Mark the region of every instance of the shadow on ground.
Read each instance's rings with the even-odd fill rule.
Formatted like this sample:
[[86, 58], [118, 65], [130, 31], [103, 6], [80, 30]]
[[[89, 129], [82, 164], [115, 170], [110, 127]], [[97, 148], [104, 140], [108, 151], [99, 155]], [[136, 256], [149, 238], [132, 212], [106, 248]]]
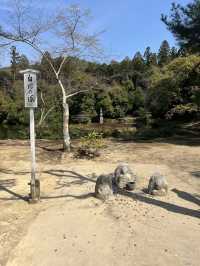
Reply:
[[120, 194], [141, 202], [155, 206], [162, 208], [170, 212], [176, 213], [193, 217], [198, 218], [200, 218], [200, 211], [195, 210], [187, 208], [170, 203], [159, 200], [151, 197], [147, 197], [144, 193], [133, 193], [125, 191], [121, 191]]
[[[147, 204], [162, 208], [170, 212], [174, 213], [178, 213], [180, 214], [197, 218], [200, 218], [200, 212], [196, 210], [191, 209], [174, 204], [162, 201], [152, 197], [147, 196], [146, 194], [142, 192], [138, 193], [130, 192], [122, 190], [123, 191], [119, 191], [119, 194], [144, 203]], [[64, 180], [61, 184], [58, 179], [58, 183], [59, 187], [60, 188], [74, 184], [83, 184], [89, 182], [96, 183], [96, 176], [90, 177], [85, 176], [80, 174], [73, 171], [60, 170], [56, 170], [50, 169], [52, 170], [44, 171], [44, 173], [58, 177], [69, 177], [77, 180], [68, 182]], [[0, 202], [2, 200], [6, 201], [13, 200], [22, 200], [27, 201], [28, 198], [14, 192], [8, 188], [11, 184], [15, 184], [15, 180], [1, 180], [4, 181], [0, 185], [0, 190], [3, 190], [14, 197], [8, 198], [0, 198]], [[94, 197], [94, 193], [87, 193], [82, 195], [73, 195], [69, 194], [67, 195], [45, 196], [41, 196], [41, 200], [45, 200], [63, 198], [72, 198], [80, 200], [87, 199], [90, 197]], [[199, 199], [186, 192], [175, 189], [172, 191], [177, 194], [181, 198], [193, 202], [200, 206], [200, 201]], [[11, 170], [7, 170], [7, 173], [11, 173]], [[12, 173], [16, 174], [15, 172]]]
[[10, 189], [11, 188], [15, 186], [16, 186], [16, 179], [2, 179], [4, 180], [0, 180], [0, 193], [1, 191], [6, 192], [13, 197], [9, 198], [0, 198], [0, 200], [14, 200], [18, 199], [26, 201], [28, 200], [28, 197], [24, 196], [21, 195], [15, 192]]
[[[56, 185], [55, 189], [60, 189], [64, 187], [69, 187], [75, 185], [82, 185], [88, 182], [96, 183], [96, 176], [92, 174], [92, 177], [89, 177], [85, 176], [73, 171], [59, 170], [55, 170], [51, 169], [49, 170], [41, 172], [55, 177], [59, 179], [56, 180], [57, 187]], [[12, 201], [21, 200], [28, 201], [28, 196], [25, 196], [15, 192], [10, 189], [11, 187], [16, 186], [16, 179], [2, 179], [4, 180], [0, 180], [0, 192], [2, 191], [6, 192], [13, 197], [0, 197], [0, 201]], [[42, 196], [41, 199], [46, 199], [44, 200], [51, 199], [66, 198], [85, 199], [89, 197], [94, 196], [94, 193], [86, 193], [88, 194], [77, 196], [73, 195], [69, 195], [47, 196]], [[8, 175], [25, 175], [31, 173], [29, 172], [15, 171], [8, 169], [0, 169], [0, 173], [2, 173]], [[67, 178], [72, 178], [76, 180], [71, 181], [67, 181]]]
[[200, 171], [194, 171], [189, 173], [191, 174], [191, 175], [197, 178], [200, 178]]
[[[69, 187], [72, 185], [81, 185], [86, 183], [89, 182], [95, 183], [96, 181], [96, 177], [94, 174], [92, 177], [84, 176], [78, 173], [73, 171], [61, 170], [53, 170], [53, 169], [42, 172], [53, 176], [60, 177], [62, 178], [60, 180], [59, 178], [56, 182], [58, 186], [55, 188], [58, 189], [65, 187]], [[71, 178], [76, 179], [73, 181], [68, 181], [65, 179], [63, 178]]]
[[187, 201], [197, 204], [199, 207], [200, 205], [200, 200], [198, 195], [191, 195], [190, 193], [183, 191], [175, 189], [172, 189], [173, 192], [177, 194], [177, 196]]

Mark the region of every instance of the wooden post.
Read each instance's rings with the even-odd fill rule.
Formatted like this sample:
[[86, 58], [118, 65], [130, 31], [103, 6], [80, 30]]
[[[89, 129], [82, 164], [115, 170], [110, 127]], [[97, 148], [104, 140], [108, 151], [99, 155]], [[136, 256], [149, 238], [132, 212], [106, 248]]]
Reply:
[[30, 136], [31, 156], [31, 180], [29, 184], [30, 186], [30, 202], [33, 203], [37, 202], [40, 198], [40, 184], [39, 179], [36, 178], [36, 166], [35, 145], [35, 129], [34, 114], [34, 110], [37, 106], [37, 80], [36, 75], [38, 71], [30, 69], [26, 69], [28, 70], [20, 71], [20, 73], [24, 74], [24, 89], [25, 103], [25, 107], [30, 108]]
[[37, 197], [36, 192], [36, 166], [35, 149], [35, 130], [34, 113], [34, 108], [30, 108], [30, 137], [31, 155], [31, 180], [30, 184], [31, 196], [32, 201], [36, 201]]

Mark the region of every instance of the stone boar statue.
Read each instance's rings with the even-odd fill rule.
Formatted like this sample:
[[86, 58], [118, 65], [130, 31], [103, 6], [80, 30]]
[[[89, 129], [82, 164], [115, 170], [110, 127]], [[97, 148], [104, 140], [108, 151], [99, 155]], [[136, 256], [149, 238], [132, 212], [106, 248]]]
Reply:
[[167, 195], [168, 191], [168, 185], [167, 181], [165, 177], [159, 173], [154, 173], [150, 178], [148, 188], [148, 193], [152, 195], [159, 196], [163, 196]]
[[130, 168], [128, 164], [124, 163], [123, 163], [119, 165], [118, 166], [115, 170], [114, 175], [114, 182], [117, 188], [121, 189], [134, 190], [136, 186], [137, 177]]
[[104, 201], [108, 199], [109, 199], [109, 197], [113, 195], [114, 188], [113, 187], [113, 175], [111, 174], [109, 175], [100, 175], [97, 179], [95, 187], [95, 196], [99, 199], [103, 200]]

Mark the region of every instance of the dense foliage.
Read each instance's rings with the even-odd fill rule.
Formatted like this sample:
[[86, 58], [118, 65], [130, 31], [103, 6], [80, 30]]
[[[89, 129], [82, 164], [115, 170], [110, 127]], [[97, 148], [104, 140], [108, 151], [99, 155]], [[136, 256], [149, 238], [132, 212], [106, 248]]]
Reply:
[[[70, 121], [95, 122], [99, 121], [99, 112], [102, 107], [104, 118], [115, 119], [123, 118], [126, 116], [139, 117], [138, 121], [142, 121], [146, 126], [150, 126], [157, 121], [163, 120], [189, 120], [198, 118], [200, 103], [200, 71], [199, 40], [194, 39], [194, 36], [199, 36], [199, 1], [195, 0], [193, 3], [184, 8], [179, 5], [172, 5], [171, 21], [168, 17], [163, 16], [163, 20], [179, 40], [181, 45], [180, 49], [174, 47], [170, 47], [166, 40], [163, 41], [158, 52], [152, 52], [150, 47], [147, 47], [143, 56], [139, 51], [131, 58], [126, 57], [120, 62], [112, 60], [109, 64], [103, 63], [90, 62], [69, 57], [62, 70], [62, 80], [73, 92], [73, 89], [82, 89], [88, 91], [70, 98]], [[16, 48], [12, 46], [10, 56], [11, 66], [0, 70], [0, 126], [5, 126], [12, 125], [19, 129], [21, 126], [28, 126], [28, 112], [24, 108], [23, 83], [22, 77], [19, 73], [19, 70], [29, 67], [40, 70], [40, 74], [38, 86], [39, 106], [36, 112], [37, 125], [39, 137], [45, 137], [51, 135], [59, 137], [62, 132], [62, 98], [60, 89], [50, 67], [44, 56], [39, 63], [30, 66], [27, 58], [23, 55], [19, 55]], [[62, 59], [61, 57], [52, 59], [56, 68]], [[191, 33], [186, 30], [193, 25]], [[48, 57], [52, 56], [49, 52], [45, 52]]]

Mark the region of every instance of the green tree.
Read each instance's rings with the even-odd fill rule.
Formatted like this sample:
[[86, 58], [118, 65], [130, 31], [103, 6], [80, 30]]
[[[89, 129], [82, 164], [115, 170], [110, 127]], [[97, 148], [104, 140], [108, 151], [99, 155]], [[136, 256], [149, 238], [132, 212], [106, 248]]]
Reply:
[[144, 60], [140, 52], [137, 52], [134, 56], [133, 60], [132, 61], [132, 79], [134, 86], [134, 88], [137, 88], [140, 84], [140, 83], [143, 78], [144, 73], [146, 69], [145, 61]]
[[17, 64], [17, 67], [20, 69], [25, 69], [29, 67], [29, 61], [27, 57], [23, 54], [20, 56], [19, 56]]
[[95, 108], [95, 96], [93, 92], [91, 92], [89, 93], [82, 98], [82, 102], [80, 108], [82, 113], [84, 113], [88, 115], [91, 119], [94, 118], [97, 114]]
[[170, 48], [169, 43], [165, 40], [164, 40], [161, 45], [159, 50], [158, 57], [158, 63], [160, 66], [164, 66], [165, 64], [169, 63], [170, 59]]
[[200, 60], [199, 56], [192, 55], [187, 57], [179, 57], [169, 63], [169, 64], [162, 68], [160, 72], [157, 70], [152, 74], [150, 83], [150, 87], [147, 93], [146, 104], [146, 108], [156, 117], [165, 117], [166, 115], [170, 116], [174, 113], [178, 114], [189, 113], [194, 113], [195, 109], [197, 112], [197, 110], [192, 103], [198, 102], [199, 92], [198, 87], [200, 83], [200, 67], [195, 67]]
[[151, 112], [154, 117], [157, 117], [164, 118], [167, 112], [176, 104], [179, 97], [179, 89], [175, 80], [168, 78], [165, 77], [158, 81], [157, 84], [148, 91], [145, 106], [146, 104], [147, 110]]
[[45, 80], [49, 83], [51, 84], [55, 83], [54, 75], [52, 74], [54, 74], [52, 69], [50, 65], [48, 60], [53, 61], [51, 55], [47, 50], [42, 57], [41, 60], [39, 67], [40, 72], [41, 74], [41, 78]]
[[144, 107], [145, 99], [145, 97], [143, 92], [141, 88], [137, 88], [133, 93], [133, 111], [135, 111], [142, 107]]
[[186, 5], [187, 6], [181, 6], [183, 5], [173, 3], [172, 5], [171, 12], [170, 16], [164, 15], [162, 14], [161, 20], [165, 23], [167, 27], [173, 34], [177, 40], [178, 40], [181, 47], [186, 49], [191, 52], [200, 52], [200, 36], [199, 32], [200, 24], [200, 1], [198, 0], [193, 0], [193, 2]]
[[129, 103], [128, 94], [124, 87], [118, 86], [120, 85], [115, 84], [110, 90], [109, 93], [111, 100], [112, 98], [113, 113], [113, 118], [115, 118], [124, 117], [128, 111], [130, 107], [129, 108]]
[[112, 103], [111, 97], [108, 91], [109, 89], [109, 87], [105, 87], [105, 85], [103, 84], [101, 85], [102, 89], [96, 94], [96, 110], [98, 114], [100, 110], [100, 108], [102, 108], [104, 115], [104, 117], [110, 118], [112, 117], [114, 113], [114, 109]]
[[173, 60], [178, 57], [178, 51], [176, 47], [172, 47], [170, 53], [170, 59]]
[[150, 60], [150, 65], [153, 66], [157, 66], [158, 65], [158, 61], [157, 54], [155, 53], [151, 53]]
[[156, 53], [152, 53], [151, 50], [150, 46], [149, 48], [148, 46], [145, 51], [144, 56], [145, 62], [147, 66], [151, 66], [155, 65], [153, 66], [157, 65], [157, 55]]
[[143, 57], [140, 52], [136, 52], [136, 53], [133, 58], [132, 63], [132, 68], [136, 71], [140, 72], [144, 72], [145, 68], [145, 62]]
[[11, 57], [11, 70], [13, 83], [16, 80], [17, 68], [18, 61], [20, 57], [18, 51], [17, 53], [16, 48], [17, 47], [13, 46], [12, 45], [10, 53]]
[[152, 53], [151, 52], [151, 48], [148, 46], [145, 51], [144, 53], [144, 57], [146, 65], [148, 65], [148, 67], [151, 63], [151, 59]]

